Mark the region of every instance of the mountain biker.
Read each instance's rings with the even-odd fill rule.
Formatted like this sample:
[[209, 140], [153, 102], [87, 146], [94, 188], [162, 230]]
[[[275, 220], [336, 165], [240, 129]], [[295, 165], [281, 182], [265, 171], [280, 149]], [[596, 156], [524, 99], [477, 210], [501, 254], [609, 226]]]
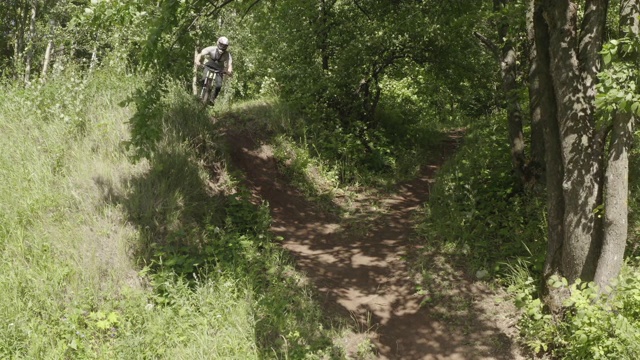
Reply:
[[205, 68], [203, 74], [206, 80], [208, 73], [212, 71], [215, 72], [215, 87], [212, 99], [211, 98], [212, 104], [217, 97], [222, 87], [223, 77], [224, 73], [232, 76], [233, 71], [232, 66], [232, 58], [230, 52], [228, 51], [229, 41], [226, 37], [222, 36], [217, 41], [217, 45], [207, 47], [202, 50], [197, 58], [198, 65], [202, 64], [201, 60], [203, 56], [207, 56], [210, 59], [204, 64]]

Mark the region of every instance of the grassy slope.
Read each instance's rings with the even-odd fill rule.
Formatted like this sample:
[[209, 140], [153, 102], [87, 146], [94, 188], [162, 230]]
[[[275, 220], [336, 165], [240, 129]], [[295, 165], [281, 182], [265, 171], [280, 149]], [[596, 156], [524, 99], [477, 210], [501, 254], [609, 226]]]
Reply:
[[[104, 70], [88, 78], [73, 73], [31, 89], [4, 87], [0, 100], [0, 216], [0, 358], [190, 358], [235, 358], [340, 356], [340, 349], [334, 349], [310, 290], [296, 285], [295, 276], [285, 278], [282, 273], [291, 270], [288, 260], [267, 240], [265, 209], [256, 209], [238, 194], [237, 181], [224, 170], [223, 153], [207, 119], [187, 95], [176, 88], [163, 95], [155, 121], [161, 130], [152, 159], [132, 162], [124, 145], [130, 137], [127, 121], [135, 114], [134, 106], [118, 106], [142, 79]], [[249, 223], [258, 217], [263, 223]]]

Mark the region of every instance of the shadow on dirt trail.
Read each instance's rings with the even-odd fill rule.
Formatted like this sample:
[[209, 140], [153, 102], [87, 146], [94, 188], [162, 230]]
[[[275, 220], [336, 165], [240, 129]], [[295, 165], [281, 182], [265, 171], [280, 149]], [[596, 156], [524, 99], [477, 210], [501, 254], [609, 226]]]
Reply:
[[[503, 317], [492, 293], [481, 283], [476, 283], [450, 263], [463, 260], [434, 254], [433, 262], [427, 264], [430, 273], [434, 275], [426, 289], [418, 293], [413, 275], [407, 264], [407, 258], [419, 251], [417, 246], [409, 241], [414, 227], [414, 214], [428, 198], [430, 185], [434, 182], [434, 174], [444, 158], [427, 167], [422, 176], [412, 182], [401, 184], [395, 194], [360, 199], [361, 216], [356, 219], [346, 219], [320, 210], [289, 185], [279, 173], [270, 146], [258, 143], [246, 135], [229, 133], [227, 138], [231, 147], [233, 164], [246, 173], [246, 184], [256, 197], [269, 203], [273, 220], [272, 231], [283, 238], [283, 246], [293, 254], [299, 269], [307, 274], [320, 293], [326, 310], [356, 319], [359, 329], [373, 334], [378, 359], [519, 359], [516, 346], [505, 332], [513, 323]], [[456, 140], [455, 135], [442, 145], [443, 153], [454, 152]]]

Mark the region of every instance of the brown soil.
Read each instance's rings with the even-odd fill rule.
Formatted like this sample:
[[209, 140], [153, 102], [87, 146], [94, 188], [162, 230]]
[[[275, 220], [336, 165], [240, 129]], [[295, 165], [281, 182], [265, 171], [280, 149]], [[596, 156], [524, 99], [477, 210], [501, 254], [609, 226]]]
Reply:
[[[273, 220], [272, 231], [283, 238], [283, 245], [295, 257], [298, 268], [308, 276], [318, 290], [327, 312], [351, 317], [357, 325], [354, 333], [343, 340], [351, 356], [357, 357], [358, 345], [367, 336], [375, 348], [373, 357], [380, 359], [521, 359], [514, 339], [513, 307], [500, 294], [465, 273], [464, 258], [435, 250], [428, 252], [412, 240], [416, 213], [428, 199], [435, 172], [447, 156], [454, 151], [460, 134], [453, 133], [441, 146], [443, 156], [424, 168], [422, 175], [413, 181], [399, 185], [393, 194], [362, 192], [350, 204], [350, 216], [339, 216], [322, 210], [287, 183], [286, 178], [280, 174], [270, 146], [258, 142], [246, 135], [228, 133], [227, 137], [231, 146], [233, 164], [246, 173], [246, 184], [256, 197], [269, 203]], [[418, 266], [423, 270], [418, 274], [414, 271]], [[427, 256], [418, 257], [412, 256], [419, 253]]]

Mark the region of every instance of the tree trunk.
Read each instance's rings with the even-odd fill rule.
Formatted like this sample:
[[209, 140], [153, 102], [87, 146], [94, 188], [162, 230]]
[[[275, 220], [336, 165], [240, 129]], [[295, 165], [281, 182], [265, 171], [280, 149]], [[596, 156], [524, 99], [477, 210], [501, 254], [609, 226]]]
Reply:
[[[536, 32], [544, 31], [546, 40], [542, 40], [548, 44], [548, 34], [543, 19], [538, 20], [543, 22], [537, 25], [545, 27], [545, 29], [536, 29], [535, 17], [542, 14], [536, 14], [536, 0], [529, 0], [529, 5], [527, 13], [527, 29], [529, 48], [529, 111], [531, 127], [530, 143], [531, 159], [529, 166], [535, 180], [540, 181], [545, 179], [545, 159], [544, 120], [543, 113], [549, 110], [542, 110], [543, 97], [552, 95], [551, 89], [548, 88], [543, 90], [540, 83], [540, 77], [548, 71], [548, 54], [545, 54], [546, 59], [542, 64], [536, 46]], [[542, 66], [546, 66], [546, 70], [541, 69]], [[548, 48], [541, 51], [548, 52]]]
[[[593, 116], [586, 92], [589, 87], [585, 85], [583, 75], [580, 69], [580, 62], [590, 63], [590, 59], [578, 59], [577, 5], [570, 0], [545, 0], [545, 17], [549, 26], [550, 42], [550, 67], [557, 107], [557, 119], [559, 127], [564, 174], [562, 183], [564, 206], [564, 215], [563, 219], [564, 233], [561, 270], [563, 275], [572, 283], [578, 278], [589, 281], [594, 277], [601, 241], [601, 235], [597, 230], [598, 226], [594, 211], [598, 205], [597, 201], [601, 190], [597, 151], [592, 120]], [[600, 23], [592, 26], [604, 26]], [[599, 12], [607, 9], [598, 8]]]
[[199, 55], [200, 53], [197, 45], [196, 44], [194, 51], [193, 69], [192, 86], [192, 92], [194, 96], [198, 96], [198, 61], [200, 56]]
[[327, 0], [321, 0], [320, 29], [319, 39], [320, 43], [320, 50], [322, 62], [322, 68], [325, 72], [329, 70], [329, 42], [328, 44], [329, 36], [329, 20], [330, 6], [333, 6], [327, 4]]
[[627, 237], [628, 220], [628, 194], [629, 150], [633, 135], [633, 117], [629, 114], [617, 114], [614, 119], [608, 163], [605, 180], [606, 196], [604, 207], [604, 229], [602, 250], [597, 265], [594, 281], [600, 286], [602, 292], [613, 278], [617, 276], [622, 266]]
[[[628, 231], [628, 196], [629, 184], [628, 180], [629, 166], [629, 151], [633, 138], [634, 124], [636, 120], [632, 114], [622, 113], [617, 113], [614, 118], [610, 149], [608, 159], [608, 165], [605, 179], [606, 197], [605, 201], [603, 245], [595, 276], [595, 281], [599, 286], [601, 291], [605, 291], [605, 287], [618, 275], [622, 266]], [[621, 32], [636, 38], [640, 35], [640, 28], [638, 16], [640, 12], [640, 0], [626, 0], [621, 5], [621, 14], [620, 18]], [[637, 54], [625, 54], [626, 58], [637, 56]]]
[[89, 72], [92, 72], [97, 64], [98, 63], [97, 46], [98, 45], [94, 45], [92, 52], [90, 61]]
[[538, 84], [538, 92], [535, 97], [539, 99], [539, 114], [544, 126], [546, 174], [547, 194], [548, 242], [547, 254], [542, 278], [546, 281], [552, 275], [561, 273], [562, 253], [564, 238], [564, 196], [562, 188], [564, 170], [562, 160], [562, 149], [560, 141], [560, 132], [557, 120], [557, 108], [550, 70], [549, 37], [549, 31], [543, 15], [542, 9], [536, 2], [533, 18], [536, 51], [536, 57], [533, 66], [537, 67], [536, 76]]
[[502, 51], [501, 71], [503, 80], [502, 89], [506, 98], [507, 118], [508, 124], [512, 163], [515, 174], [520, 184], [524, 184], [526, 180], [524, 176], [525, 156], [525, 149], [522, 120], [522, 112], [518, 97], [518, 89], [516, 69], [516, 53], [511, 41], [506, 41]]
[[579, 44], [579, 51], [580, 67], [582, 78], [582, 82], [585, 86], [584, 93], [586, 96], [585, 102], [589, 107], [589, 115], [593, 122], [593, 115], [595, 112], [595, 102], [597, 75], [600, 71], [602, 66], [602, 60], [599, 51], [601, 51], [603, 42], [606, 25], [606, 19], [608, 7], [608, 0], [586, 0], [585, 11], [582, 23]]
[[16, 27], [14, 35], [14, 45], [13, 68], [14, 77], [17, 81], [22, 73], [22, 63], [24, 51], [24, 25], [27, 19], [27, 12], [25, 8], [19, 6], [16, 12], [17, 17], [16, 22]]
[[[508, 37], [508, 20], [502, 16], [498, 24], [498, 37], [503, 41], [500, 56], [500, 63], [502, 83], [502, 91], [505, 98], [506, 105], [508, 126], [512, 163], [515, 175], [521, 185], [525, 182], [524, 176], [525, 154], [524, 137], [522, 123], [522, 112], [518, 96], [517, 71], [517, 60], [516, 51], [512, 41]], [[494, 0], [494, 11], [498, 13], [509, 3], [509, 0]]]
[[53, 51], [53, 47], [54, 45], [53, 39], [50, 39], [48, 42], [44, 57], [43, 65], [42, 69], [42, 73], [41, 75], [42, 79], [46, 79], [47, 74], [51, 60], [51, 55]]
[[37, 5], [37, 1], [32, 1], [31, 6], [31, 14], [30, 18], [28, 39], [27, 50], [25, 62], [25, 67], [24, 80], [27, 85], [30, 81], [31, 71], [31, 67], [34, 51], [35, 44], [34, 44], [36, 33], [36, 27]]

